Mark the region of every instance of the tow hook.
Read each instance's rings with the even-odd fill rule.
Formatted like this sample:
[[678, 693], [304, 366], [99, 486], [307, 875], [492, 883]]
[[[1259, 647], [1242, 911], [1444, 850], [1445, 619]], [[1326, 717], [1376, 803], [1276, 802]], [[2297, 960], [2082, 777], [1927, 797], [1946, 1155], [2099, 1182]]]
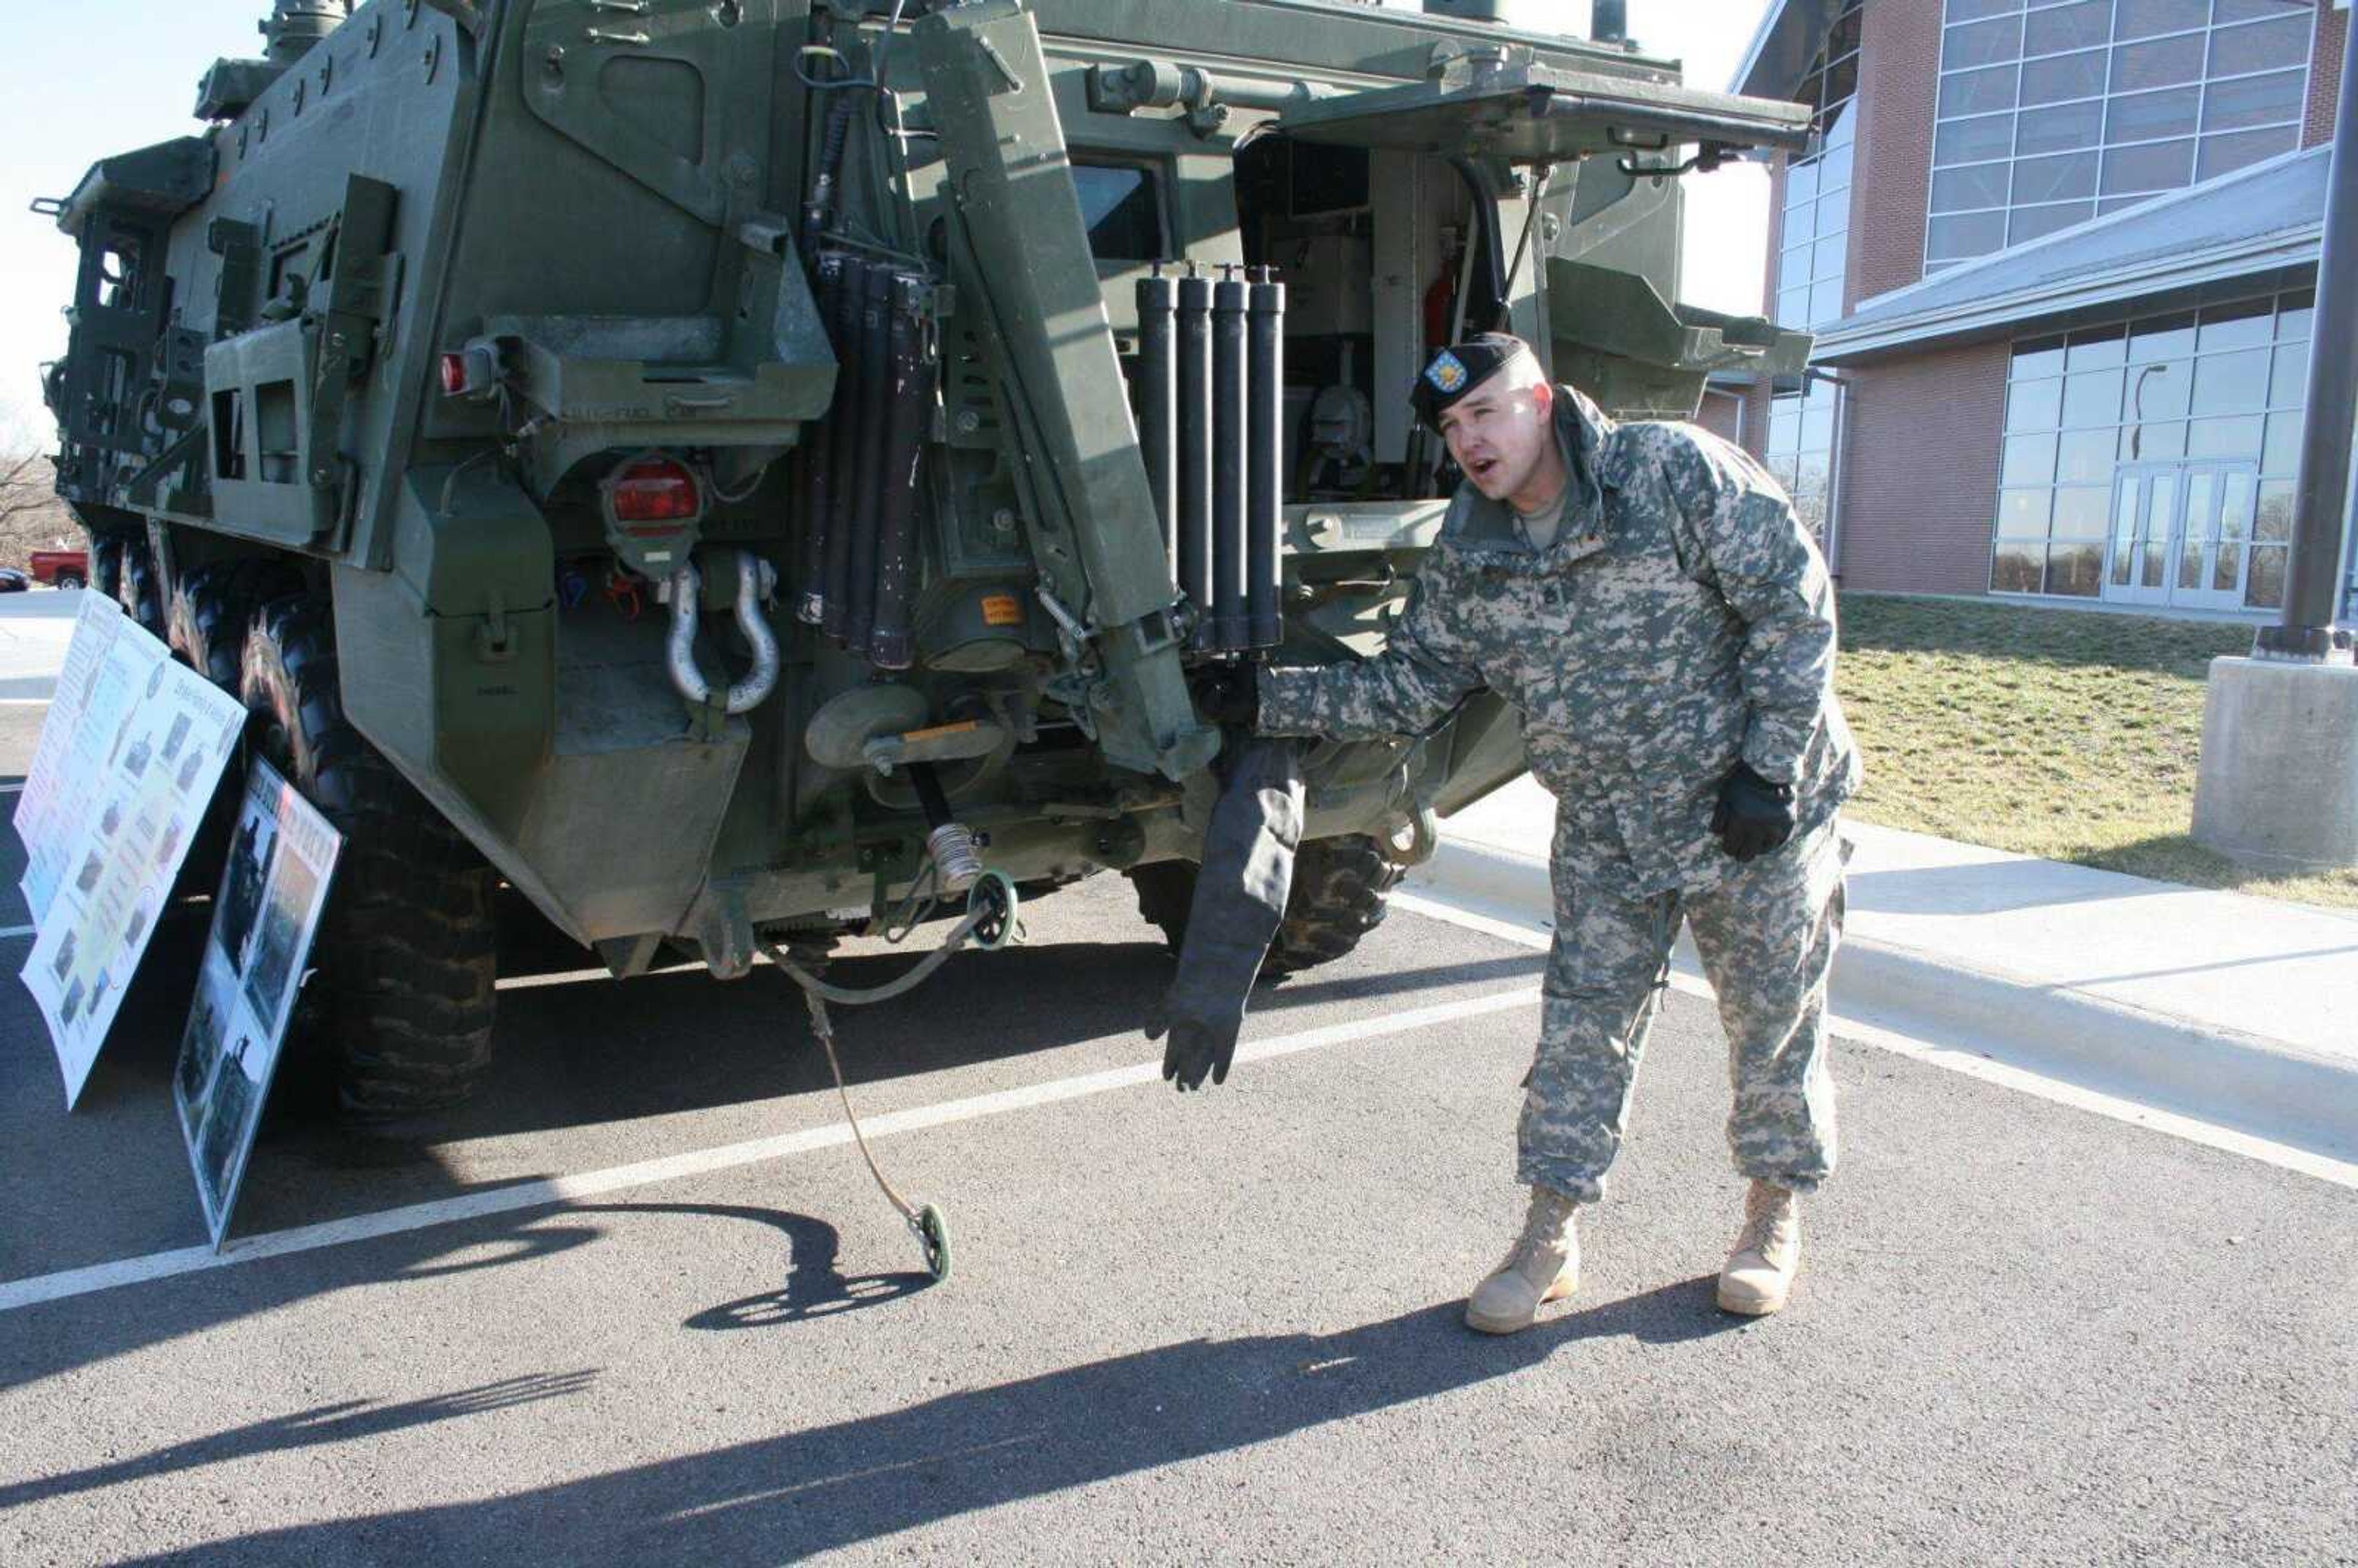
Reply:
[[693, 709], [721, 708], [727, 716], [739, 716], [761, 705], [774, 690], [782, 667], [778, 642], [763, 613], [763, 604], [775, 594], [775, 568], [749, 551], [737, 551], [733, 611], [737, 626], [752, 651], [752, 665], [746, 674], [718, 695], [698, 665], [694, 646], [703, 605], [703, 579], [693, 560], [682, 560], [662, 589], [673, 611], [667, 647], [667, 667], [674, 687]]

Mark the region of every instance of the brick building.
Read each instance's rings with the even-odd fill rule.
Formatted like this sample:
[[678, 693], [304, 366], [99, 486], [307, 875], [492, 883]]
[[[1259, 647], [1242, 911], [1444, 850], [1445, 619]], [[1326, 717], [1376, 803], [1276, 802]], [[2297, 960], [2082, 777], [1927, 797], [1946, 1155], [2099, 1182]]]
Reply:
[[1782, 384], [1721, 384], [1705, 399], [1705, 418], [1742, 438], [1787, 482], [1848, 589], [2004, 596], [2266, 619], [2282, 600], [2333, 107], [2350, 16], [2344, 0], [1772, 0], [1735, 89], [1810, 103], [1821, 112], [1820, 146], [1774, 166], [1765, 308], [1782, 323], [1818, 334], [1810, 373]]

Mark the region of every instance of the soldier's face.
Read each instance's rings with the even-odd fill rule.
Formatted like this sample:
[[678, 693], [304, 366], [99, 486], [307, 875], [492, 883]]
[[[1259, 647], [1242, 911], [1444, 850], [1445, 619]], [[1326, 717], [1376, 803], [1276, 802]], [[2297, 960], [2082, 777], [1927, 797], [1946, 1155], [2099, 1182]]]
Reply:
[[1440, 417], [1440, 433], [1455, 462], [1483, 494], [1493, 500], [1509, 499], [1531, 486], [1554, 443], [1552, 416], [1552, 389], [1544, 383], [1511, 387], [1492, 381], [1450, 406]]

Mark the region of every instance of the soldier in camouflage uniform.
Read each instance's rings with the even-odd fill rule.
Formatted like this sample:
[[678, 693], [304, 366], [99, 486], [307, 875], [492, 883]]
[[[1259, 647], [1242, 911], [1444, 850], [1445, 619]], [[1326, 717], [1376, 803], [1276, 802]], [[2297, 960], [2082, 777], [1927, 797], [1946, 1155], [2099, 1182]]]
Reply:
[[1729, 1038], [1734, 1104], [1727, 1130], [1737, 1171], [1752, 1179], [1745, 1225], [1719, 1282], [1722, 1307], [1758, 1314], [1782, 1306], [1799, 1262], [1798, 1195], [1814, 1190], [1835, 1162], [1833, 1095], [1823, 1043], [1824, 985], [1843, 919], [1837, 809], [1857, 786], [1859, 765], [1832, 687], [1836, 639], [1833, 591], [1824, 561], [1778, 485], [1745, 453], [1690, 424], [1613, 422], [1571, 386], [1549, 386], [1527, 344], [1496, 334], [1443, 351], [1422, 376], [1415, 401], [1466, 475], [1383, 656], [1365, 663], [1262, 671], [1255, 690], [1232, 680], [1205, 701], [1271, 734], [1370, 738], [1424, 731], [1484, 687], [1516, 704], [1532, 771], [1558, 801], [1552, 860], [1556, 931], [1545, 981], [1541, 1037], [1520, 1122], [1520, 1177], [1533, 1189], [1522, 1236], [1467, 1304], [1470, 1325], [1498, 1334], [1522, 1328], [1577, 1282], [1575, 1207], [1597, 1202], [1622, 1140], [1634, 1078], [1681, 921], [1692, 930]]

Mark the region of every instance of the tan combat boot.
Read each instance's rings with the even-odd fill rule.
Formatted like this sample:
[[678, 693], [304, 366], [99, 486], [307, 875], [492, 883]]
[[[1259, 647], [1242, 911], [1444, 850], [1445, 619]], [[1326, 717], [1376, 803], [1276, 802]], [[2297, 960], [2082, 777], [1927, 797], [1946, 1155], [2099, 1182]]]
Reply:
[[1532, 1326], [1541, 1304], [1569, 1296], [1576, 1288], [1579, 1264], [1574, 1201], [1550, 1189], [1534, 1184], [1521, 1233], [1500, 1267], [1482, 1281], [1468, 1302], [1464, 1317], [1468, 1327], [1486, 1334], [1507, 1335]]
[[1786, 1304], [1801, 1261], [1800, 1196], [1790, 1189], [1758, 1178], [1751, 1183], [1746, 1203], [1746, 1221], [1718, 1280], [1717, 1303], [1722, 1310], [1749, 1315], [1774, 1314]]

